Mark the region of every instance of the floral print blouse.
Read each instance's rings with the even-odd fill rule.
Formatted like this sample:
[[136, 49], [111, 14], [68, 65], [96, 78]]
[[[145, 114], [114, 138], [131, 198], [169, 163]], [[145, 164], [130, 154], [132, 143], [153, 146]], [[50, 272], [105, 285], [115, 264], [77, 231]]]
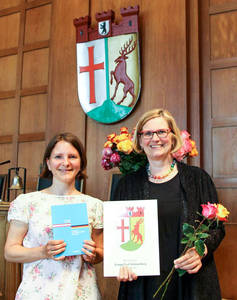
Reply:
[[[16, 300], [93, 300], [97, 300], [101, 299], [96, 280], [95, 268], [90, 264], [83, 262], [81, 256], [75, 256], [73, 257], [67, 257], [62, 261], [56, 261], [52, 259], [45, 259], [39, 260], [29, 263], [24, 263], [23, 274], [23, 278], [16, 295]], [[15, 220], [23, 222], [28, 224], [28, 231], [23, 241], [23, 246], [29, 248], [45, 245], [49, 240], [53, 239], [51, 215], [51, 206], [54, 205], [80, 203], [85, 202], [87, 205], [90, 233], [93, 229], [101, 229], [103, 226], [103, 202], [90, 196], [83, 194], [62, 196], [47, 194], [41, 191], [20, 195], [11, 203], [8, 215], [8, 221]]]

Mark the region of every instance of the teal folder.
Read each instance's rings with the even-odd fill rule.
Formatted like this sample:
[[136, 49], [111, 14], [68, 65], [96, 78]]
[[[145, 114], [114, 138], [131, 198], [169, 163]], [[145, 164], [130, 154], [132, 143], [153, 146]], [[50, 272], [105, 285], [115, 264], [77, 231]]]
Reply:
[[81, 203], [77, 204], [73, 204], [57, 205], [51, 206], [52, 221], [53, 229], [53, 236], [54, 240], [64, 240], [66, 244], [66, 248], [65, 251], [57, 255], [57, 257], [64, 256], [70, 256], [79, 255], [83, 254], [82, 250], [84, 240], [90, 240], [90, 233], [89, 229], [88, 222], [87, 208], [86, 203]]

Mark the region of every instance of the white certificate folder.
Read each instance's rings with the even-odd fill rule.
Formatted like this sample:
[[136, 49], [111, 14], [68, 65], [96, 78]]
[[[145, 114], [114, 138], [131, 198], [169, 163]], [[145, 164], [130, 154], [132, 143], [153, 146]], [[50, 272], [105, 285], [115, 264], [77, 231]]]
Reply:
[[159, 239], [158, 238], [158, 205], [157, 200], [131, 200], [127, 201], [110, 201], [104, 202], [104, 277], [118, 277], [120, 266], [126, 266], [130, 268], [139, 276], [143, 276], [160, 275]]

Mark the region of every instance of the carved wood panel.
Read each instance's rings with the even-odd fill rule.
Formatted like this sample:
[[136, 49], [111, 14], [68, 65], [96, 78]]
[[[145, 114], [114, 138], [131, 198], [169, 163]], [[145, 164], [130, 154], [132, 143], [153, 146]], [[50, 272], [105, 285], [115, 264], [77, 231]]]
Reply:
[[236, 213], [237, 205], [236, 195], [237, 181], [237, 161], [236, 157], [237, 143], [237, 97], [236, 90], [237, 74], [236, 70], [237, 62], [237, 45], [236, 47], [237, 33], [236, 29], [237, 21], [237, 1], [212, 0], [209, 5], [207, 1], [201, 0], [201, 17], [202, 75], [203, 123], [203, 136], [204, 166], [213, 177], [217, 187], [219, 199], [229, 210], [231, 215], [229, 221], [226, 225], [226, 236], [216, 253], [216, 259], [223, 298], [233, 299], [237, 298], [237, 290], [234, 280], [236, 271], [236, 267], [233, 262], [237, 259], [236, 243], [237, 227]]

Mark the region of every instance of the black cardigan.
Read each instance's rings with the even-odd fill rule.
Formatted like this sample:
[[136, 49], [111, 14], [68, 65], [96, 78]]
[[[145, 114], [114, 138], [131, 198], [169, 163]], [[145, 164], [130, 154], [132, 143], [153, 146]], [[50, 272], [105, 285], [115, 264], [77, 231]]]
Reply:
[[[202, 267], [198, 273], [190, 275], [186, 273], [180, 280], [179, 284], [182, 286], [182, 297], [177, 295], [177, 299], [188, 300], [217, 300], [221, 299], [219, 284], [214, 260], [213, 253], [219, 245], [225, 235], [224, 226], [220, 223], [218, 227], [214, 226], [211, 228], [209, 238], [205, 241], [208, 251], [207, 256], [202, 259]], [[197, 167], [187, 165], [183, 163], [177, 163], [181, 185], [181, 192], [182, 208], [181, 222], [180, 227], [185, 222], [197, 227], [195, 222], [198, 218], [197, 212], [201, 212], [201, 204], [214, 203], [218, 202], [215, 186], [210, 177], [205, 171]], [[143, 168], [136, 172], [122, 177], [118, 184], [114, 194], [114, 200], [130, 200], [149, 199], [149, 192], [148, 177], [145, 169]], [[118, 300], [148, 300], [144, 294], [143, 283], [143, 277], [139, 277], [137, 281], [122, 283], [120, 285], [119, 295]], [[180, 243], [180, 255], [185, 247]]]

